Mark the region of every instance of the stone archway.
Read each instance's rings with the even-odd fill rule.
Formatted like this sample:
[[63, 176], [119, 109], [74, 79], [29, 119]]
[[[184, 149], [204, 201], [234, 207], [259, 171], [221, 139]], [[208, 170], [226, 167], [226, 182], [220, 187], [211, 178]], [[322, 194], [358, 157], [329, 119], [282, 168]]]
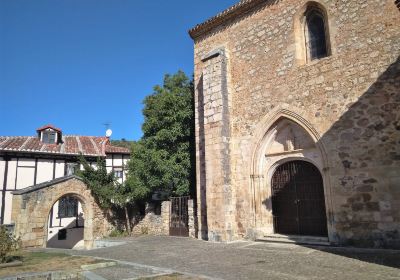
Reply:
[[99, 207], [95, 201], [89, 190], [79, 177], [75, 176], [67, 176], [13, 192], [13, 199], [12, 220], [15, 224], [15, 232], [17, 236], [21, 238], [23, 247], [45, 247], [47, 240], [48, 217], [52, 207], [61, 197], [68, 195], [72, 195], [78, 198], [82, 203], [82, 207], [85, 214], [84, 231], [84, 247], [87, 249], [93, 248], [94, 239], [102, 237], [108, 233], [112, 227], [105, 216], [105, 213]]
[[274, 233], [274, 224], [272, 210], [272, 188], [271, 184], [273, 175], [279, 166], [287, 162], [299, 160], [308, 162], [316, 167], [322, 176], [323, 180], [324, 195], [328, 228], [328, 236], [331, 231], [332, 221], [329, 214], [332, 206], [330, 192], [330, 187], [329, 178], [324, 171], [328, 168], [324, 146], [318, 133], [306, 120], [294, 112], [283, 109], [280, 109], [266, 116], [260, 123], [255, 132], [255, 140], [252, 158], [252, 163], [250, 167], [251, 181], [250, 190], [252, 203], [253, 221], [254, 226], [257, 236]]
[[46, 235], [47, 234], [46, 247], [54, 248], [77, 249], [82, 248], [84, 244], [85, 222], [88, 210], [85, 202], [81, 196], [73, 193], [70, 193], [63, 196], [58, 200], [55, 203], [52, 207], [48, 215]]

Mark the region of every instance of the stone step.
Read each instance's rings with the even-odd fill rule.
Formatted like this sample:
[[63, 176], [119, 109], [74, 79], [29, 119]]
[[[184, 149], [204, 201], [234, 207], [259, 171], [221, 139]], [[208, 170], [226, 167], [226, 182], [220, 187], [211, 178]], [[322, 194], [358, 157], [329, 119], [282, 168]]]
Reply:
[[282, 243], [293, 244], [312, 245], [319, 246], [331, 246], [327, 237], [311, 236], [288, 235], [276, 234], [268, 234], [261, 238], [259, 238], [255, 241], [262, 242]]

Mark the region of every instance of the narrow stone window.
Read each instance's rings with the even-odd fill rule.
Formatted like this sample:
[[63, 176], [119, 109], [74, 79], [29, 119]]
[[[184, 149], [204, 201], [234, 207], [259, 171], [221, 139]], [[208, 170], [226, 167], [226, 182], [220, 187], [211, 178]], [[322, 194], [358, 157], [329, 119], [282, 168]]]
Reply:
[[304, 33], [306, 48], [307, 60], [309, 61], [329, 56], [329, 41], [328, 34], [326, 26], [326, 19], [323, 13], [318, 8], [314, 7], [310, 7], [305, 14], [305, 18]]

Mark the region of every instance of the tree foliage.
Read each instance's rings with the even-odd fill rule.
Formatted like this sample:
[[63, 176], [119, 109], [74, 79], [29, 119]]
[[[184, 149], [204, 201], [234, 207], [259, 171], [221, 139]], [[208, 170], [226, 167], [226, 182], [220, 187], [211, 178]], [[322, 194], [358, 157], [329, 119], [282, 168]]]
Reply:
[[112, 206], [116, 190], [117, 190], [119, 186], [114, 174], [113, 172], [108, 173], [106, 168], [106, 164], [104, 159], [98, 158], [96, 168], [92, 167], [82, 156], [79, 161], [83, 166], [83, 170], [78, 171], [77, 175], [82, 178], [84, 182], [88, 187], [90, 189], [93, 196], [98, 202], [100, 207], [105, 208], [109, 208]]
[[131, 160], [129, 162], [129, 177], [128, 181], [129, 185], [135, 185], [137, 189], [142, 191], [147, 190], [150, 192], [160, 190], [166, 191], [173, 195], [184, 195], [189, 194], [194, 181], [194, 140], [193, 82], [181, 71], [173, 75], [165, 75], [164, 79], [163, 86], [154, 86], [154, 93], [145, 98], [143, 111], [144, 119], [144, 123], [142, 127], [143, 133], [143, 138], [132, 146]]
[[136, 187], [136, 184], [123, 184], [119, 183], [113, 172], [107, 172], [105, 160], [100, 158], [98, 160], [95, 168], [88, 164], [88, 162], [82, 157], [80, 161], [84, 168], [78, 172], [78, 176], [80, 176], [91, 191], [93, 196], [94, 196], [99, 204], [101, 208], [109, 208], [112, 206], [121, 207], [121, 208], [132, 202], [144, 199], [148, 194], [148, 190]]
[[124, 209], [125, 213], [125, 220], [126, 228], [128, 233], [131, 231], [129, 214], [128, 213], [128, 204], [133, 203], [138, 200], [142, 200], [147, 197], [149, 191], [134, 182], [134, 177], [121, 184], [116, 178], [114, 172], [107, 172], [105, 160], [100, 158], [98, 160], [95, 168], [88, 164], [88, 163], [82, 156], [80, 161], [83, 166], [83, 170], [79, 170], [78, 174], [83, 180], [88, 187], [101, 208], [105, 209], [109, 209], [113, 207]]
[[110, 141], [113, 146], [117, 146], [126, 148], [131, 149], [132, 143], [135, 141], [129, 141], [124, 138], [120, 139], [122, 140], [112, 140]]

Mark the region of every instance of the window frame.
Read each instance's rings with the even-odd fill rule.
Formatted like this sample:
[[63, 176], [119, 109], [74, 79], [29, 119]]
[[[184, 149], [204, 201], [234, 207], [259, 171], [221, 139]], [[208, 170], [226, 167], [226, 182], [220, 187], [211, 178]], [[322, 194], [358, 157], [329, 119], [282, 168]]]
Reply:
[[[123, 172], [124, 174], [124, 169], [121, 167], [113, 167], [113, 172], [115, 176], [118, 179], [122, 179], [122, 181], [124, 176]], [[117, 176], [117, 172], [120, 173], [121, 176]]]
[[58, 210], [57, 212], [58, 218], [74, 218], [78, 217], [79, 200], [77, 198], [69, 196], [67, 196], [59, 199], [58, 204]]
[[[50, 131], [50, 130], [48, 131], [42, 131], [42, 142], [46, 144], [55, 144], [57, 140], [57, 136], [55, 131]], [[53, 141], [50, 141], [51, 140]]]
[[[327, 57], [331, 56], [331, 51], [329, 31], [327, 17], [326, 13], [322, 9], [315, 5], [309, 5], [306, 9], [304, 14], [303, 25], [303, 32], [304, 40], [305, 54], [306, 62], [316, 61]], [[318, 17], [322, 19], [323, 25], [323, 30], [325, 45], [325, 56], [313, 56], [312, 51], [309, 28], [310, 24], [311, 17]]]

